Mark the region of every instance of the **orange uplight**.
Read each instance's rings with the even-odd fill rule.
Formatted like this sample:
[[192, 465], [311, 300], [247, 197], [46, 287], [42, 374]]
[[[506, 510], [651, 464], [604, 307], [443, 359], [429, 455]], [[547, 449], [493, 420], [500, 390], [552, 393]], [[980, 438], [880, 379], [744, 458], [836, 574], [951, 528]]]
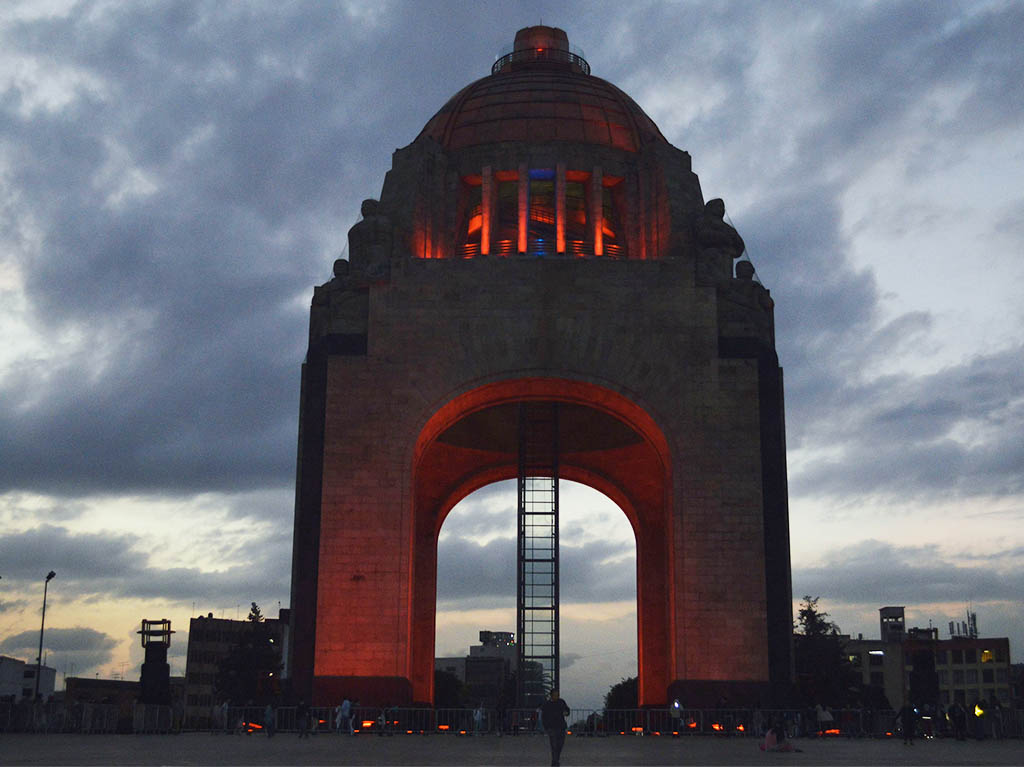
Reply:
[[688, 722], [687, 727], [690, 729], [696, 729], [697, 727], [697, 722], [695, 721], [692, 721]]
[[407, 729], [406, 734], [413, 734], [413, 730], [408, 730]]
[[679, 735], [679, 732], [677, 731], [673, 731], [672, 734], [675, 737]]
[[745, 727], [743, 724], [739, 724], [736, 728], [737, 731], [741, 732], [745, 732]]
[[527, 253], [528, 223], [529, 212], [528, 207], [528, 200], [529, 180], [526, 165], [521, 165], [518, 179], [517, 200], [517, 243], [518, 253]]
[[374, 720], [364, 720], [361, 722], [362, 728], [367, 729], [371, 728], [374, 724]]
[[492, 190], [492, 174], [490, 166], [485, 166], [481, 179], [481, 218], [480, 249], [481, 255], [488, 255], [490, 251], [491, 229], [491, 202], [493, 193]]
[[841, 734], [839, 729], [827, 729], [829, 730], [825, 730], [825, 735], [833, 736], [837, 736]]
[[652, 734], [655, 736], [660, 736], [662, 732], [658, 731], [654, 731]]
[[444, 731], [450, 730], [450, 726], [446, 724], [440, 724], [442, 725], [438, 725], [438, 729]]
[[884, 734], [888, 737], [892, 737], [893, 735], [893, 733], [889, 731], [888, 731]]
[[644, 728], [639, 726], [631, 727], [631, 731], [635, 733], [639, 732], [643, 732]]
[[723, 731], [724, 729], [723, 725], [720, 725], [722, 724], [716, 722], [711, 725], [713, 730], [718, 731]]
[[466, 735], [468, 731], [464, 730], [460, 730], [458, 734], [461, 735]]
[[567, 730], [567, 735], [571, 735], [572, 733], [572, 731], [571, 730]]

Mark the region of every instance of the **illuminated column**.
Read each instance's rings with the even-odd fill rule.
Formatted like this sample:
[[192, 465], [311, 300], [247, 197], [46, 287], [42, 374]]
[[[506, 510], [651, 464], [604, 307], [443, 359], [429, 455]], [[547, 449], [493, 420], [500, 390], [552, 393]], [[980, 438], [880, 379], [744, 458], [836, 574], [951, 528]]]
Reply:
[[529, 178], [528, 169], [525, 164], [520, 164], [518, 171], [518, 250], [519, 254], [525, 254], [527, 250], [528, 220], [529, 213], [528, 208], [528, 192]]
[[598, 256], [603, 255], [603, 178], [601, 166], [595, 166], [591, 176], [591, 203], [590, 218], [593, 228], [594, 255]]
[[556, 252], [560, 254], [564, 254], [566, 248], [565, 235], [566, 213], [566, 167], [564, 162], [559, 162], [556, 166], [555, 193], [556, 195]]
[[490, 251], [491, 235], [492, 195], [492, 166], [484, 166], [482, 170], [481, 205], [481, 232], [480, 251], [481, 255], [488, 255]]

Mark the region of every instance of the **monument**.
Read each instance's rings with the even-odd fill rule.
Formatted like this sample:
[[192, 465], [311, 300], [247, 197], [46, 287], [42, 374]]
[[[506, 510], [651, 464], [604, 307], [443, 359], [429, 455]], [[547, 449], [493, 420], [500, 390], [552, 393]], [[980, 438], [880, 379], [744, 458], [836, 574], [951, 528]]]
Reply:
[[[604, 492], [626, 513], [636, 535], [639, 704], [661, 705], [678, 696], [689, 706], [763, 701], [790, 682], [792, 617], [782, 378], [774, 346], [773, 302], [743, 255], [743, 240], [725, 219], [722, 200], [705, 200], [687, 152], [674, 148], [629, 95], [594, 75], [560, 29], [538, 26], [518, 31], [512, 51], [496, 60], [489, 75], [463, 88], [433, 116], [411, 144], [395, 152], [379, 198], [362, 203], [362, 218], [349, 232], [349, 259], [336, 262], [333, 278], [313, 291], [308, 352], [302, 372], [292, 587], [292, 623], [289, 666], [296, 697], [328, 705], [355, 694], [366, 704], [432, 702], [438, 533], [448, 511], [467, 494], [494, 481], [517, 477], [531, 479], [572, 479]], [[529, 435], [543, 434], [539, 463], [524, 455]]]

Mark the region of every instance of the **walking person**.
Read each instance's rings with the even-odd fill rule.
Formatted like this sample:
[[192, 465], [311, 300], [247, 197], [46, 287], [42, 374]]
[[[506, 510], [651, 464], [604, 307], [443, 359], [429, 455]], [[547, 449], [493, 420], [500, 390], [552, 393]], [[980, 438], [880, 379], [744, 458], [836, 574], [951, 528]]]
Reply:
[[232, 729], [230, 715], [230, 705], [229, 700], [225, 699], [222, 703], [220, 709], [220, 718], [223, 731], [226, 735], [232, 733]]
[[339, 707], [339, 722], [337, 725], [337, 729], [339, 736], [344, 730], [345, 734], [353, 735], [352, 718], [352, 703], [346, 695]]
[[566, 718], [570, 713], [570, 709], [564, 700], [560, 698], [557, 690], [551, 690], [549, 699], [540, 706], [541, 722], [544, 732], [548, 735], [551, 751], [551, 767], [558, 767], [561, 753], [565, 740], [567, 727]]
[[903, 741], [904, 745], [914, 745], [914, 739], [917, 721], [917, 712], [913, 705], [906, 703], [895, 716], [900, 723], [903, 735]]
[[276, 712], [272, 703], [268, 702], [264, 710], [264, 727], [268, 738], [273, 737], [276, 727]]
[[310, 709], [303, 699], [300, 699], [296, 711], [296, 723], [298, 730], [298, 736], [300, 739], [304, 737], [309, 738], [310, 718]]

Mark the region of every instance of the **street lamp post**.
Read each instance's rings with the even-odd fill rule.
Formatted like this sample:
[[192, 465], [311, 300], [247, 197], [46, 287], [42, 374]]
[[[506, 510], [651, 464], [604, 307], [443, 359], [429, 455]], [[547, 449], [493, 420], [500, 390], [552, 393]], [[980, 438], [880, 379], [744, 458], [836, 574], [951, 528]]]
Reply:
[[42, 611], [42, 619], [40, 632], [39, 649], [37, 660], [34, 700], [38, 700], [41, 671], [41, 661], [43, 642], [43, 635], [45, 624], [46, 600], [48, 583], [55, 577], [56, 573], [51, 570], [47, 575], [44, 582], [44, 595]]

